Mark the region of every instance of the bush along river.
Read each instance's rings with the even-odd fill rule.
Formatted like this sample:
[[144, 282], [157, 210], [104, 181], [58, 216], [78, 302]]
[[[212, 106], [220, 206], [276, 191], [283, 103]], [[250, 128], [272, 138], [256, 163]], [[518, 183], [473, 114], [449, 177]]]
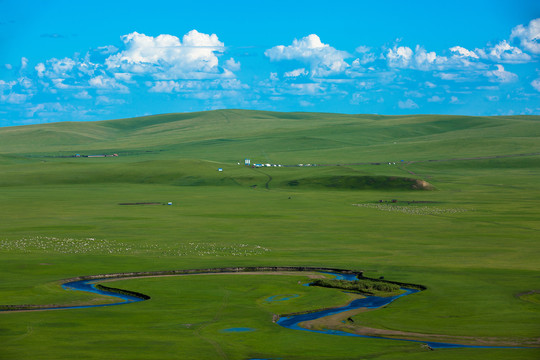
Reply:
[[[336, 269], [295, 267], [248, 267], [244, 268], [230, 268], [169, 271], [103, 275], [93, 276], [66, 282], [61, 286], [67, 290], [88, 292], [115, 297], [122, 301], [104, 304], [72, 306], [40, 305], [0, 305], [0, 311], [56, 310], [65, 309], [76, 309], [119, 305], [132, 303], [151, 299], [147, 295], [120, 289], [107, 287], [97, 282], [152, 276], [189, 275], [212, 273], [217, 274], [221, 273], [226, 274], [247, 272], [296, 271], [315, 271], [325, 274], [334, 276], [335, 280], [345, 280], [351, 282], [358, 280], [358, 275], [362, 276], [362, 272]], [[283, 315], [277, 319], [276, 323], [283, 327], [293, 330], [314, 332], [331, 335], [380, 339], [415, 342], [425, 344], [431, 349], [454, 348], [524, 348], [517, 346], [489, 346], [467, 345], [452, 343], [436, 342], [379, 336], [362, 335], [339, 330], [325, 329], [310, 329], [300, 326], [300, 323], [319, 319], [344, 312], [357, 309], [376, 309], [386, 306], [401, 297], [416, 293], [422, 290], [401, 286], [402, 293], [391, 297], [371, 296], [354, 300], [345, 306], [312, 311], [308, 313], [299, 313]], [[266, 301], [284, 301], [297, 297], [293, 295], [287, 295], [282, 298], [276, 299], [270, 297]], [[398, 282], [383, 281], [384, 283], [406, 285]], [[309, 287], [312, 283], [304, 284]], [[236, 329], [228, 329], [232, 332]]]

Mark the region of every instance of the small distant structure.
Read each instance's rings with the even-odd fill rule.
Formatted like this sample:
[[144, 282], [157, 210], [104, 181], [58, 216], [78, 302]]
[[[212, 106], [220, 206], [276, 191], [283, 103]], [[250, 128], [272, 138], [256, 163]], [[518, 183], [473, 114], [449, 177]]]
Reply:
[[245, 166], [249, 166], [251, 164], [250, 159], [245, 159], [244, 162]]
[[224, 170], [222, 168], [218, 168], [218, 171], [221, 172]]
[[167, 205], [173, 205], [173, 203], [172, 202], [168, 202]]
[[90, 155], [86, 156], [89, 158], [93, 158], [110, 157], [118, 157], [118, 154], [101, 154], [97, 155]]
[[81, 155], [80, 154], [76, 154], [75, 157], [81, 157]]

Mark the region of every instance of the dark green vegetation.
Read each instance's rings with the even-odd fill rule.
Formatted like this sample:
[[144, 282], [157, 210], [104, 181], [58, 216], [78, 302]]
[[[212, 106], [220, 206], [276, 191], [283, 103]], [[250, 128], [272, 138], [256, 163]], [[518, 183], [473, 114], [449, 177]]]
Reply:
[[[205, 113], [181, 114], [91, 123], [69, 123], [0, 128], [0, 304], [63, 304], [102, 303], [110, 300], [59, 288], [60, 279], [110, 273], [238, 266], [315, 266], [365, 270], [365, 276], [426, 285], [428, 290], [396, 300], [387, 308], [354, 316], [354, 323], [376, 328], [435, 334], [510, 338], [519, 341], [540, 337], [540, 309], [535, 290], [540, 290], [540, 207], [540, 155], [430, 162], [434, 160], [540, 153], [540, 117], [393, 116], [271, 113], [251, 111], [217, 111]], [[120, 280], [109, 286], [150, 295], [151, 300], [133, 304], [92, 309], [13, 313], [0, 313], [0, 359], [61, 359], [77, 357], [88, 359], [217, 359], [277, 358], [294, 359], [538, 359], [540, 350], [458, 349], [427, 351], [415, 343], [330, 336], [287, 330], [272, 323], [272, 315], [304, 311], [344, 304], [353, 296], [334, 289], [299, 286], [311, 280], [304, 276], [252, 275], [204, 275]], [[342, 164], [338, 166], [247, 168], [236, 164], [248, 158], [257, 163], [286, 164]], [[118, 203], [173, 202], [172, 206], [122, 206]], [[70, 158], [76, 153], [84, 155], [118, 153], [118, 158]], [[266, 302], [267, 297], [283, 294], [299, 294], [289, 301]], [[248, 327], [256, 330], [245, 333], [222, 333], [223, 328]], [[418, 179], [433, 185], [434, 190], [411, 189]], [[357, 179], [373, 179], [371, 187], [349, 186], [362, 182]], [[399, 185], [389, 187], [391, 177]]]
[[385, 293], [391, 294], [400, 291], [400, 285], [374, 280], [361, 279], [353, 281], [341, 280], [317, 279], [310, 286], [315, 286], [339, 289], [343, 290], [360, 292], [364, 294], [373, 295], [376, 293], [380, 296], [385, 295]]

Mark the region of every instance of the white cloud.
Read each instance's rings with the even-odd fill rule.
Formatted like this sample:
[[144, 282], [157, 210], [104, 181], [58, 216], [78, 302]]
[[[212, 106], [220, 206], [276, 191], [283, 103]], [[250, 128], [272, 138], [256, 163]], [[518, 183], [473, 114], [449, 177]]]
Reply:
[[45, 69], [45, 65], [42, 63], [38, 63], [35, 67], [35, 69], [39, 77], [43, 77], [44, 75]]
[[351, 56], [347, 52], [338, 50], [327, 44], [322, 43], [319, 37], [315, 33], [299, 39], [294, 39], [290, 46], [279, 45], [266, 50], [264, 54], [273, 61], [290, 60], [298, 60], [310, 64], [312, 76], [319, 77], [324, 77], [340, 73], [342, 73], [349, 65], [343, 60]]
[[407, 97], [421, 98], [425, 96], [421, 92], [414, 90], [409, 90], [411, 91], [407, 91], [403, 94]]
[[195, 96], [194, 94], [201, 91], [220, 91], [243, 90], [250, 88], [237, 79], [216, 79], [211, 81], [183, 80], [175, 81], [171, 80], [148, 82], [146, 84], [149, 88], [149, 92], [158, 93], [191, 93]]
[[366, 98], [364, 93], [363, 93], [355, 92], [357, 93], [353, 93], [351, 99], [350, 103], [356, 105], [358, 105], [362, 103], [366, 103], [371, 99]]
[[[0, 80], [0, 103], [17, 104], [21, 104], [34, 95], [27, 89], [29, 88], [24, 85], [28, 78], [18, 78], [18, 81], [8, 81]], [[17, 91], [23, 91], [21, 92]]]
[[453, 66], [454, 67], [460, 67], [468, 62], [457, 59], [459, 61], [450, 61], [447, 57], [438, 55], [434, 52], [428, 52], [422, 46], [417, 45], [414, 51], [411, 48], [402, 46], [399, 47], [395, 46], [387, 51], [386, 56], [388, 67], [407, 69], [413, 69], [425, 71], [440, 70]]
[[375, 53], [371, 52], [371, 48], [366, 46], [360, 46], [355, 49], [357, 53], [361, 54], [361, 56], [353, 61], [353, 66], [365, 65], [365, 64], [373, 62], [377, 59], [377, 57]]
[[51, 101], [46, 103], [41, 103], [34, 106], [31, 106], [26, 109], [26, 113], [28, 117], [34, 117], [35, 114], [38, 113], [43, 116], [48, 116], [52, 115], [69, 110], [75, 110], [70, 106], [63, 106], [57, 102], [52, 103]]
[[6, 89], [10, 89], [15, 85], [18, 83], [15, 81], [8, 81], [0, 80], [0, 90]]
[[29, 95], [17, 93], [12, 92], [6, 95], [0, 95], [0, 102], [12, 104], [20, 104], [24, 103], [27, 99]]
[[495, 96], [495, 95], [493, 96], [488, 96], [486, 97], [489, 101], [494, 102], [500, 101], [499, 100], [499, 96]]
[[284, 75], [286, 77], [296, 77], [304, 75], [308, 75], [308, 72], [304, 69], [306, 68], [299, 68], [301, 69], [296, 69], [289, 72], [285, 72]]
[[533, 87], [535, 89], [540, 92], [540, 78], [536, 79], [531, 82], [531, 84]]
[[499, 87], [497, 86], [479, 86], [475, 88], [478, 90], [490, 90], [494, 91], [499, 90]]
[[74, 94], [74, 97], [78, 99], [90, 99], [92, 98], [86, 90], [83, 90], [78, 93]]
[[6, 64], [4, 65], [6, 69], [10, 70], [14, 67], [10, 64]]
[[510, 39], [519, 41], [521, 45], [525, 50], [530, 52], [534, 54], [540, 54], [540, 17], [529, 22], [528, 26], [519, 25], [512, 30], [511, 34]]
[[27, 67], [28, 63], [28, 59], [26, 57], [22, 57], [21, 60], [21, 70], [23, 70]]
[[512, 63], [523, 63], [531, 61], [531, 56], [525, 53], [520, 49], [516, 47], [512, 46], [505, 40], [504, 40], [499, 43], [487, 51], [480, 49], [476, 50], [482, 59], [485, 59], [497, 62]]
[[434, 83], [427, 81], [424, 83], [428, 88], [433, 88], [437, 87]]
[[478, 59], [479, 58], [477, 54], [473, 51], [471, 51], [467, 49], [460, 46], [456, 46], [449, 49], [449, 50], [458, 56], [462, 57]]
[[440, 74], [435, 75], [443, 80], [457, 81], [464, 80], [462, 76], [458, 74], [454, 73], [438, 73]]
[[114, 73], [114, 78], [120, 81], [127, 82], [131, 82], [132, 80], [132, 74], [128, 73]]
[[93, 64], [86, 59], [81, 60], [69, 58], [66, 57], [62, 59], [52, 58], [43, 63], [43, 62], [37, 64], [34, 69], [36, 70], [38, 77], [42, 78], [55, 79], [78, 78], [90, 76], [94, 73], [98, 66], [97, 64]]
[[[154, 37], [134, 32], [121, 37], [126, 49], [109, 57], [104, 61], [109, 70], [144, 75], [150, 74], [156, 79], [164, 80], [187, 79], [203, 79], [235, 76], [229, 71], [234, 69], [225, 70], [219, 67], [219, 60], [217, 54], [221, 54], [224, 50], [224, 45], [218, 38], [216, 34], [209, 35], [193, 30], [183, 36], [182, 41], [176, 36], [165, 34]], [[228, 62], [229, 67], [238, 68], [239, 64], [233, 60]]]
[[120, 105], [125, 103], [125, 100], [120, 99], [116, 99], [105, 96], [98, 96], [96, 99], [96, 105]]
[[22, 76], [17, 79], [18, 82], [23, 88], [28, 89], [32, 88], [33, 84], [32, 80], [29, 78], [25, 76]]
[[386, 55], [386, 58], [390, 67], [407, 68], [412, 60], [413, 54], [413, 50], [408, 47], [402, 47], [404, 46], [396, 47], [395, 45], [393, 49], [389, 49]]
[[314, 104], [308, 101], [302, 100], [300, 100], [299, 104], [303, 107], [309, 107], [314, 106]]
[[117, 82], [115, 78], [111, 78], [103, 75], [99, 75], [90, 79], [88, 82], [90, 86], [98, 89], [105, 90], [117, 90], [124, 93], [128, 93], [129, 89], [123, 84]]
[[156, 81], [152, 86], [150, 81], [149, 83], [151, 87], [150, 86], [149, 92], [160, 93], [171, 93], [180, 89], [179, 84], [175, 81], [169, 80], [171, 81]]
[[74, 60], [69, 58], [60, 59], [56, 59], [54, 58], [48, 61], [52, 68], [52, 72], [57, 76], [64, 77], [68, 76], [68, 72], [70, 72], [76, 64]]
[[518, 76], [516, 74], [506, 71], [502, 65], [498, 64], [496, 65], [497, 69], [498, 70], [488, 71], [484, 74], [493, 82], [506, 83], [514, 82], [518, 80]]
[[440, 102], [444, 101], [444, 98], [442, 98], [436, 95], [433, 96], [427, 99], [428, 102]]
[[236, 71], [240, 70], [241, 65], [240, 62], [236, 62], [233, 57], [225, 61], [225, 66], [228, 70], [232, 71]]
[[398, 103], [398, 107], [402, 109], [416, 109], [420, 107], [413, 101], [414, 100], [408, 99], [405, 101], [399, 101]]
[[459, 99], [455, 96], [451, 96], [450, 103], [454, 104], [458, 104], [460, 103]]
[[318, 83], [303, 83], [301, 84], [291, 84], [290, 87], [292, 91], [293, 94], [300, 95], [324, 95], [326, 92], [326, 87], [325, 87]]
[[100, 53], [105, 55], [114, 53], [118, 51], [119, 50], [116, 46], [110, 45], [106, 46], [98, 47], [97, 50]]

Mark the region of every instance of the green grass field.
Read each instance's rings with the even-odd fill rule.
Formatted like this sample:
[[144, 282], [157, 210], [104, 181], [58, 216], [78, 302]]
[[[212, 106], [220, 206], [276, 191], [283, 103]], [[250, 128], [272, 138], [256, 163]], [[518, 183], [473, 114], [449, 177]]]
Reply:
[[[78, 304], [108, 301], [95, 296], [61, 289], [61, 280], [81, 275], [234, 266], [317, 266], [364, 270], [367, 276], [425, 285], [429, 290], [399, 299], [386, 308], [357, 315], [354, 322], [375, 328], [447, 335], [509, 339], [519, 344], [540, 337], [540, 305], [537, 294], [517, 295], [540, 289], [540, 188], [540, 117], [377, 116], [228, 110], [187, 114], [176, 114], [89, 123], [67, 123], [0, 128], [0, 304]], [[303, 287], [306, 276], [250, 275], [207, 275], [122, 280], [106, 284], [151, 295], [150, 301], [112, 307], [54, 311], [0, 313], [0, 359], [310, 359], [539, 359], [540, 349], [447, 349], [426, 352], [418, 343], [333, 336], [289, 330], [272, 323], [272, 315], [345, 304], [353, 296], [333, 289]], [[243, 166], [244, 157], [255, 163], [284, 164], [334, 164], [330, 166], [251, 168]], [[284, 294], [300, 295], [287, 301], [267, 302], [267, 297]], [[63, 156], [115, 153], [119, 157], [77, 158]], [[433, 190], [413, 190], [416, 179], [431, 183]], [[170, 202], [174, 205], [118, 205], [136, 202]], [[249, 332], [223, 332], [236, 327], [251, 328]]]

